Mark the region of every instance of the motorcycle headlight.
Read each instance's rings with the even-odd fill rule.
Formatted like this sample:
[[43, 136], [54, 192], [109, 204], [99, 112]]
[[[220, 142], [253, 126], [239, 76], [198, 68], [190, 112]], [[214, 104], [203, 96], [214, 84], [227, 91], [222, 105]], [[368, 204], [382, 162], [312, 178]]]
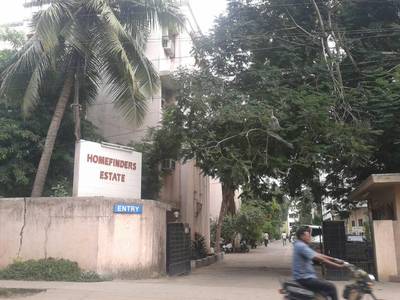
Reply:
[[370, 274], [368, 276], [371, 281], [376, 281], [376, 279], [374, 275]]

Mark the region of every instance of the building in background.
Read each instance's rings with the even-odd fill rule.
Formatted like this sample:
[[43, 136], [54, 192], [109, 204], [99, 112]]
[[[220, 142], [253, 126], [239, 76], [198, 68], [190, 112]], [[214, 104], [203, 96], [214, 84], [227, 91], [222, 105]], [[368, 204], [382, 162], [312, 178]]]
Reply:
[[190, 8], [190, 4], [186, 1], [182, 1], [181, 9], [187, 19], [186, 25], [182, 32], [177, 32], [159, 29], [152, 32], [148, 39], [146, 50], [146, 55], [153, 65], [160, 77], [161, 81], [161, 88], [148, 99], [148, 111], [141, 126], [136, 126], [130, 122], [122, 118], [121, 114], [113, 108], [112, 98], [106, 86], [101, 89], [95, 104], [90, 107], [87, 113], [87, 117], [92, 123], [98, 127], [99, 132], [104, 138], [113, 143], [126, 144], [133, 141], [137, 142], [143, 139], [146, 135], [149, 128], [153, 128], [159, 126], [162, 119], [162, 114], [163, 108], [169, 104], [174, 103], [174, 86], [171, 80], [172, 74], [180, 68], [193, 68], [195, 61], [191, 53], [193, 44], [192, 37], [201, 33], [197, 27], [195, 19]]
[[345, 221], [346, 228], [346, 232], [347, 234], [356, 235], [364, 235], [365, 233], [365, 228], [366, 224], [369, 224], [369, 217], [368, 208], [367, 204], [362, 204], [352, 209], [349, 216]]
[[[174, 85], [172, 81], [172, 74], [180, 68], [193, 68], [195, 61], [191, 51], [193, 46], [192, 37], [201, 34], [201, 32], [188, 0], [177, 0], [187, 21], [185, 28], [182, 32], [178, 32], [166, 30], [154, 30], [149, 37], [146, 49], [146, 54], [159, 74], [162, 87], [148, 100], [148, 111], [141, 126], [136, 126], [123, 118], [113, 106], [109, 92], [106, 86], [101, 88], [95, 103], [88, 108], [85, 117], [98, 128], [98, 132], [108, 142], [125, 145], [141, 141], [147, 134], [149, 128], [155, 128], [161, 124], [163, 108], [174, 103]], [[210, 228], [210, 217], [215, 219], [219, 214], [222, 198], [221, 184], [218, 180], [203, 176], [192, 160], [185, 164], [169, 162], [167, 167], [173, 172], [164, 178], [164, 183], [160, 195], [160, 200], [171, 205], [174, 210], [180, 212], [180, 221], [189, 224], [193, 236], [197, 232], [205, 237], [209, 246]], [[30, 31], [31, 14], [37, 10], [25, 10], [26, 18], [14, 23], [4, 24], [6, 26], [29, 35]], [[239, 207], [238, 196], [235, 204]], [[8, 47], [5, 45], [0, 44], [0, 47]]]
[[[148, 100], [148, 111], [141, 126], [137, 126], [123, 119], [121, 115], [114, 107], [106, 87], [101, 90], [96, 103], [88, 109], [87, 118], [98, 128], [98, 132], [109, 142], [126, 145], [133, 142], [139, 142], [146, 136], [149, 129], [161, 126], [163, 108], [174, 103], [174, 86], [172, 82], [172, 74], [180, 68], [193, 68], [195, 61], [191, 53], [193, 44], [192, 37], [201, 33], [190, 5], [189, 1], [180, 1], [181, 9], [187, 19], [185, 29], [181, 32], [162, 30], [154, 30], [149, 37], [146, 49], [146, 54], [159, 74], [161, 81], [161, 89]], [[202, 175], [200, 169], [196, 167], [194, 161], [189, 161], [184, 164], [172, 161], [167, 163], [170, 173], [164, 179], [160, 195], [160, 200], [171, 205], [173, 210], [179, 212], [178, 221], [188, 224], [191, 229], [192, 239], [197, 232], [205, 237], [206, 245], [210, 246], [210, 178]], [[174, 220], [172, 215], [170, 220]]]
[[287, 227], [286, 229], [288, 233], [292, 232], [293, 227], [295, 227], [299, 222], [299, 212], [296, 206], [291, 203], [288, 210], [287, 223]]
[[366, 235], [366, 226], [369, 226], [370, 221], [367, 203], [361, 203], [357, 205], [348, 209], [342, 211], [341, 214], [334, 212], [330, 210], [325, 212], [324, 221], [344, 221], [345, 229], [347, 235]]

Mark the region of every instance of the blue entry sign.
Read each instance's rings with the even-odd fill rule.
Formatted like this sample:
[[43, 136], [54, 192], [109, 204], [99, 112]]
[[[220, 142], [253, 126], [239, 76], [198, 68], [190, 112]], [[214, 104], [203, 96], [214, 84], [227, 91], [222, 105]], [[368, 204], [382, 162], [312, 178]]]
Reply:
[[114, 204], [113, 211], [114, 213], [127, 214], [142, 214], [143, 210], [143, 205], [133, 204]]

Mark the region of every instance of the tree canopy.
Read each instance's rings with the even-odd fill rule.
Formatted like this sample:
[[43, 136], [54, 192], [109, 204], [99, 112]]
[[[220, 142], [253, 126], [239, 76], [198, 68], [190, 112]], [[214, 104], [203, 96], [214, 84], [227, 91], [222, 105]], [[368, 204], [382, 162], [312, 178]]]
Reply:
[[120, 111], [122, 116], [140, 124], [145, 116], [147, 100], [145, 96], [150, 96], [159, 85], [158, 75], [145, 53], [145, 47], [150, 31], [158, 25], [163, 28], [178, 27], [182, 25], [183, 20], [178, 8], [172, 0], [123, 1], [119, 0], [55, 0], [49, 1], [33, 0], [25, 2], [25, 6], [38, 8], [32, 19], [32, 35], [20, 48], [2, 74], [0, 93], [7, 101], [14, 97], [13, 89], [18, 86], [24, 90], [21, 103], [23, 115], [29, 115], [41, 100], [45, 99], [46, 84], [57, 90], [58, 98], [49, 127], [33, 186], [31, 196], [38, 197], [42, 195], [57, 135], [68, 102], [73, 98], [75, 114], [75, 139], [80, 141], [80, 114], [81, 102], [87, 104], [94, 101], [100, 86], [107, 86], [114, 104]]
[[301, 1], [296, 5], [287, 0], [251, 1], [229, 1], [227, 14], [219, 18], [211, 35], [198, 39], [195, 51], [199, 65], [227, 82], [235, 89], [248, 98], [262, 102], [278, 119], [281, 127], [280, 136], [293, 145], [294, 149], [286, 149], [278, 154], [286, 156], [286, 162], [267, 175], [280, 179], [289, 194], [293, 196], [301, 194], [305, 187], [309, 187], [315, 201], [320, 202], [323, 196], [329, 196], [339, 201], [346, 200], [350, 190], [371, 173], [393, 172], [399, 169], [397, 155], [399, 151], [397, 118], [398, 112], [398, 62], [400, 58], [397, 52], [399, 40], [399, 1], [331, 1], [319, 0]]
[[345, 1], [317, 0], [301, 1], [295, 5], [290, 0], [248, 1], [228, 1], [228, 13], [218, 18], [211, 34], [196, 38], [194, 52], [199, 69], [179, 72], [176, 77], [177, 86], [176, 105], [164, 120], [163, 127], [180, 131], [183, 158], [194, 158], [204, 174], [220, 178], [223, 186], [223, 203], [218, 224], [221, 225], [225, 211], [231, 211], [229, 204], [233, 198], [232, 190], [241, 185], [247, 196], [271, 202], [276, 189], [269, 179], [279, 183], [281, 195], [285, 194], [298, 201], [304, 201], [304, 207], [311, 207], [310, 201], [316, 203], [320, 215], [322, 201], [327, 197], [332, 198], [334, 203], [348, 205], [350, 191], [371, 173], [392, 172], [398, 170], [398, 132], [399, 97], [398, 91], [399, 57], [397, 49], [399, 41], [400, 1]]
[[[54, 81], [50, 81], [46, 87], [46, 91], [41, 102], [37, 105], [29, 118], [24, 118], [18, 101], [12, 103], [1, 98], [0, 105], [0, 196], [7, 197], [24, 197], [29, 195], [40, 156], [53, 108], [53, 99], [56, 88]], [[60, 128], [60, 139], [55, 148], [51, 163], [52, 166], [44, 193], [47, 196], [55, 194], [54, 188], [58, 187], [59, 191], [63, 191], [64, 196], [71, 195], [73, 170], [74, 151], [73, 120], [71, 110], [67, 110], [66, 116]], [[25, 39], [22, 33], [9, 29], [4, 29], [4, 34], [0, 36], [0, 41], [9, 42], [10, 47], [0, 50], [0, 72], [7, 66], [19, 47], [23, 44]], [[82, 137], [92, 140], [99, 140], [99, 136], [95, 133], [95, 129], [91, 123], [85, 120], [82, 125]], [[16, 99], [22, 98], [24, 90], [15, 85], [10, 91]]]

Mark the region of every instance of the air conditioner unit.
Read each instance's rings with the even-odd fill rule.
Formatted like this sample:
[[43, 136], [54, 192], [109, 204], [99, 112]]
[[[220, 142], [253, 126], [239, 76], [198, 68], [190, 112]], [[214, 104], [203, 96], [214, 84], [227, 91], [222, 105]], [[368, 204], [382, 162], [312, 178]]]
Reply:
[[175, 169], [175, 161], [171, 159], [165, 159], [167, 160], [163, 160], [162, 165], [162, 170], [167, 171], [171, 171]]
[[164, 35], [166, 36], [162, 36], [162, 47], [165, 48], [169, 47], [170, 45], [171, 40], [170, 39], [168, 35]]
[[162, 44], [165, 54], [169, 57], [174, 57], [174, 51], [173, 42], [169, 36], [163, 36], [162, 40]]

